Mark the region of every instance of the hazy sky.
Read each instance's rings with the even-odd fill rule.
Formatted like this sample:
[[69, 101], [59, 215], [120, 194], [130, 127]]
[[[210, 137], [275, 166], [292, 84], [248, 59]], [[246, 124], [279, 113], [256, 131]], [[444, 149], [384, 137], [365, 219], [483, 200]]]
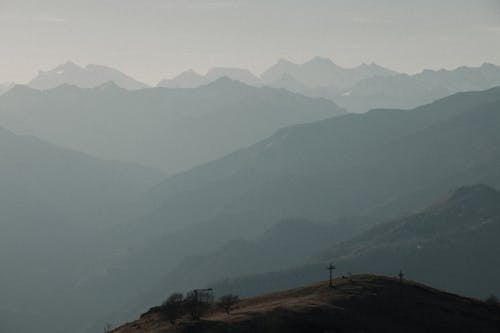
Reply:
[[229, 66], [246, 67], [258, 74], [281, 57], [300, 63], [316, 55], [328, 57], [341, 66], [355, 66], [362, 62], [375, 62], [404, 72], [415, 72], [425, 68], [452, 68], [462, 65], [479, 65], [485, 61], [500, 64], [500, 0], [254, 0], [0, 0], [0, 81], [26, 82], [40, 69], [49, 69], [70, 59], [80, 64], [96, 63], [115, 67], [143, 81], [155, 83], [162, 78], [172, 76], [185, 69], [192, 68], [203, 73], [212, 66]]

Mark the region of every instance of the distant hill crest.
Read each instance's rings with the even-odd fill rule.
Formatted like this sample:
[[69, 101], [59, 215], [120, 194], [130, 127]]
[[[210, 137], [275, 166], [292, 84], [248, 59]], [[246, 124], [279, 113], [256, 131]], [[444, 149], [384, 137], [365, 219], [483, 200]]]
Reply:
[[147, 87], [147, 85], [134, 79], [131, 77], [113, 68], [100, 65], [91, 64], [81, 67], [70, 60], [65, 63], [58, 66], [53, 69], [45, 71], [40, 71], [37, 76], [28, 83], [30, 87], [41, 90], [48, 90], [64, 84], [74, 85], [83, 88], [92, 88], [97, 87], [107, 82], [112, 81], [122, 88], [130, 90], [142, 89]]

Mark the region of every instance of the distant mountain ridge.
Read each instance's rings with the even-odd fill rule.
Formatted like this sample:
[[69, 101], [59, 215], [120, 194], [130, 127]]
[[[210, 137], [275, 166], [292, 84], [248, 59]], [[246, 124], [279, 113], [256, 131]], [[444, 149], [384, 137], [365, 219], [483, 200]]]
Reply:
[[263, 81], [268, 85], [273, 86], [275, 82], [283, 78], [283, 76], [288, 75], [296, 80], [310, 89], [332, 89], [339, 92], [352, 86], [358, 82], [368, 78], [380, 76], [390, 76], [398, 74], [398, 73], [373, 63], [371, 64], [362, 64], [353, 68], [344, 68], [337, 65], [329, 58], [316, 57], [302, 64], [296, 64], [286, 60], [280, 60], [278, 63], [267, 70], [261, 76]]
[[412, 75], [402, 74], [387, 76], [376, 76], [362, 80], [357, 83], [337, 96], [332, 95], [329, 97], [352, 112], [367, 111], [373, 108], [410, 108], [427, 103], [457, 92], [474, 91], [489, 89], [500, 85], [500, 67], [489, 63], [485, 63], [478, 67], [468, 67], [464, 66], [451, 70], [425, 70], [420, 73]]
[[[316, 57], [303, 64], [296, 64], [286, 60], [281, 60], [259, 76], [255, 75], [246, 69], [218, 67], [209, 69], [206, 75], [201, 75], [191, 70], [186, 71], [171, 79], [166, 79], [159, 82], [157, 86], [172, 88], [193, 88], [211, 82], [222, 77], [226, 77], [254, 86], [267, 86], [287, 89], [293, 92], [303, 93], [311, 91], [315, 89], [333, 89], [339, 92], [347, 88], [364, 79], [376, 76], [385, 76], [398, 74], [398, 73], [375, 64], [363, 64], [357, 67], [351, 68], [344, 68], [337, 65], [327, 58]], [[296, 82], [295, 86], [289, 83], [284, 85], [285, 81], [291, 81]]]
[[283, 90], [264, 87], [258, 88], [225, 78], [221, 78], [211, 83], [194, 89], [179, 89], [153, 88], [137, 90], [128, 90], [121, 88], [115, 83], [106, 83], [94, 88], [82, 88], [72, 85], [65, 84], [49, 90], [41, 91], [24, 86], [16, 86], [0, 97], [0, 124], [20, 134], [33, 135], [48, 141], [102, 158], [133, 162], [165, 170], [169, 173], [185, 170], [210, 161], [263, 139], [284, 126], [314, 121], [346, 113], [331, 101], [303, 96]]
[[[228, 69], [215, 77], [225, 76], [256, 86], [266, 86], [284, 89], [307, 96], [327, 98], [345, 108], [350, 112], [365, 112], [377, 108], [391, 108], [408, 109], [429, 103], [454, 93], [489, 89], [500, 85], [500, 67], [489, 63], [485, 63], [478, 67], [470, 67], [464, 66], [449, 70], [426, 70], [412, 75], [399, 73], [374, 63], [361, 65], [351, 68], [344, 68], [337, 65], [330, 58], [316, 57], [299, 65], [282, 58], [258, 77], [243, 69]], [[194, 87], [206, 84], [214, 79], [208, 75], [204, 76], [197, 74], [187, 85], [184, 81], [190, 72], [186, 72], [171, 80], [165, 80], [161, 85], [172, 87]]]
[[147, 88], [148, 86], [112, 68], [104, 66], [90, 64], [84, 67], [82, 67], [70, 61], [60, 65], [53, 69], [48, 71], [40, 71], [39, 74], [28, 83], [30, 87], [41, 90], [45, 90], [52, 89], [64, 84], [73, 85], [83, 88], [92, 88], [97, 87], [108, 82], [112, 82], [125, 89], [134, 90]]
[[[500, 85], [500, 67], [489, 63], [476, 67], [463, 66], [450, 70], [426, 70], [412, 75], [400, 73], [373, 63], [365, 64], [350, 68], [341, 67], [328, 58], [315, 57], [301, 64], [282, 59], [259, 75], [255, 75], [246, 69], [233, 67], [213, 67], [204, 75], [188, 70], [172, 78], [161, 80], [156, 87], [191, 89], [203, 86], [224, 77], [256, 87], [265, 86], [282, 89], [310, 97], [326, 98], [336, 103], [350, 112], [365, 112], [377, 108], [389, 108], [410, 109], [439, 99], [458, 92], [485, 90]], [[49, 71], [42, 72], [27, 85], [44, 90], [67, 84], [85, 88], [99, 86], [110, 81], [125, 89], [144, 89], [146, 85], [109, 67], [94, 65], [89, 65], [84, 68], [69, 62]]]

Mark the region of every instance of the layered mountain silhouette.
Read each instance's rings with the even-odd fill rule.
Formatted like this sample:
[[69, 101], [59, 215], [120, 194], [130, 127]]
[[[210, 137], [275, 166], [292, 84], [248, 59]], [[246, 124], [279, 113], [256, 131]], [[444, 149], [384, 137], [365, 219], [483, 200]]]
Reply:
[[264, 85], [277, 88], [281, 88], [300, 93], [315, 96], [326, 95], [320, 97], [331, 97], [332, 92], [342, 92], [363, 80], [377, 76], [390, 76], [398, 73], [375, 64], [365, 64], [352, 68], [344, 68], [337, 65], [327, 58], [316, 57], [302, 64], [296, 64], [286, 60], [280, 60], [259, 76], [255, 75], [246, 69], [218, 67], [209, 70], [206, 75], [200, 75], [191, 70], [186, 71], [171, 79], [162, 80], [157, 86], [173, 88], [193, 88], [216, 80], [222, 77], [226, 77], [249, 85], [258, 86]]
[[[240, 252], [252, 255], [256, 253], [262, 232], [286, 217], [307, 216], [309, 220], [337, 223], [347, 216], [366, 216], [362, 221], [373, 224], [418, 211], [432, 203], [451, 189], [467, 184], [482, 183], [500, 188], [500, 123], [499, 118], [500, 88], [485, 91], [457, 94], [413, 110], [375, 110], [365, 114], [346, 115], [283, 129], [267, 139], [215, 161], [171, 177], [148, 193], [144, 201], [149, 214], [114, 235], [127, 239], [126, 244], [137, 243], [124, 259], [114, 264], [115, 270], [109, 272], [115, 283], [107, 289], [123, 296], [128, 293], [135, 304], [144, 304], [167, 292], [148, 294], [152, 286], [168, 286], [169, 276], [176, 275], [175, 269], [184, 265], [178, 254], [198, 257], [198, 264], [220, 259], [216, 270], [207, 272], [207, 280], [218, 278], [213, 274], [224, 270], [222, 264], [234, 269], [239, 262], [251, 262], [249, 257], [224, 255], [239, 247], [251, 249]], [[265, 287], [269, 277], [265, 275], [265, 280], [239, 284], [249, 287], [237, 293], [251, 292], [255, 285]], [[93, 281], [88, 288], [97, 290], [102, 287], [102, 281]], [[127, 291], [127, 285], [140, 285], [131, 296]], [[265, 292], [279, 288], [269, 281], [269, 289], [259, 290]], [[321, 262], [321, 269], [315, 267], [313, 272], [324, 272], [325, 262]], [[482, 293], [479, 289], [462, 291], [469, 293]], [[229, 239], [245, 241], [227, 244]], [[391, 267], [393, 272], [406, 267]], [[146, 279], [150, 282], [146, 285], [140, 284]], [[146, 248], [138, 244], [150, 243]], [[314, 281], [304, 279], [287, 281]], [[171, 266], [160, 265], [167, 261]], [[317, 281], [318, 275], [311, 275]]]
[[216, 67], [209, 70], [206, 75], [199, 74], [192, 70], [188, 70], [171, 79], [165, 79], [159, 82], [157, 86], [159, 87], [174, 88], [196, 88], [210, 83], [222, 78], [226, 78], [253, 86], [261, 86], [262, 84], [260, 78], [251, 73], [249, 70], [231, 67]]
[[238, 69], [213, 69], [220, 74], [202, 76], [188, 71], [171, 80], [166, 80], [159, 84], [168, 87], [182, 87], [186, 88], [195, 87], [210, 82], [215, 78], [226, 76], [250, 84], [284, 89], [310, 97], [320, 97], [330, 99], [351, 112], [365, 112], [377, 108], [398, 108], [409, 109], [428, 103], [455, 93], [488, 89], [500, 85], [500, 67], [492, 64], [486, 63], [478, 67], [468, 67], [464, 66], [451, 70], [425, 70], [420, 73], [409, 75], [396, 72], [373, 63], [360, 65], [352, 68], [344, 68], [335, 64], [330, 58], [316, 57], [304, 63], [298, 64], [282, 59], [265, 71], [258, 78], [246, 70]]
[[[464, 66], [451, 70], [427, 70], [411, 75], [399, 73], [374, 63], [364, 64], [351, 68], [345, 68], [335, 64], [330, 58], [316, 57], [301, 64], [282, 59], [258, 76], [246, 69], [226, 67], [218, 67], [210, 69], [205, 76], [190, 70], [184, 72], [173, 78], [161, 80], [157, 86], [168, 88], [196, 88], [210, 83], [224, 77], [256, 87], [266, 86], [283, 89], [311, 97], [318, 97], [330, 99], [351, 112], [366, 112], [375, 108], [413, 108], [458, 92], [488, 89], [500, 85], [500, 67], [487, 63], [479, 67], [468, 67]], [[85, 88], [97, 87], [107, 82], [112, 82], [125, 89], [144, 89], [146, 85], [114, 69], [98, 65], [78, 66], [70, 61], [49, 71], [42, 71], [28, 85], [34, 88], [44, 90], [67, 84]], [[0, 87], [0, 93], [5, 90]]]
[[159, 87], [172, 88], [195, 88], [209, 83], [209, 81], [206, 77], [199, 74], [192, 70], [188, 70], [183, 72], [177, 76], [171, 79], [165, 79], [159, 82], [157, 86]]
[[147, 88], [147, 85], [136, 80], [126, 75], [115, 69], [104, 66], [90, 64], [84, 67], [82, 67], [70, 61], [66, 63], [48, 71], [40, 71], [38, 75], [27, 84], [34, 89], [47, 90], [52, 89], [64, 84], [73, 85], [83, 88], [90, 88], [97, 87], [108, 82], [113, 82], [122, 88], [131, 90]]
[[479, 67], [462, 67], [452, 70], [425, 70], [420, 73], [413, 75], [402, 74], [390, 76], [376, 76], [362, 80], [343, 92], [340, 96], [331, 96], [332, 99], [352, 112], [363, 112], [373, 108], [387, 107], [396, 108], [411, 108], [425, 103], [429, 103], [437, 99], [457, 92], [466, 91], [482, 90], [500, 85], [500, 67], [486, 63]]
[[[170, 178], [151, 192], [149, 202], [157, 200], [159, 207], [148, 219], [160, 229], [217, 219], [220, 223], [226, 217], [238, 217], [262, 226], [290, 216], [306, 216], [314, 220], [329, 220], [343, 216], [396, 214], [425, 206], [436, 196], [465, 183], [483, 183], [498, 186], [499, 140], [498, 106], [500, 102], [500, 89], [496, 88], [488, 91], [458, 94], [413, 110], [375, 110], [366, 114], [340, 116], [314, 123], [294, 126], [280, 130], [274, 135], [248, 148], [240, 150], [221, 159]], [[187, 209], [194, 206], [200, 210]]]
[[[308, 264], [291, 270], [241, 278], [216, 284], [215, 287], [222, 292], [239, 292], [243, 294], [257, 294], [278, 288], [297, 285], [313, 281], [325, 274], [322, 271], [328, 262], [335, 262], [339, 273], [368, 271], [383, 274], [394, 274], [401, 269], [407, 276], [449, 290], [473, 296], [483, 297], [500, 292], [497, 282], [500, 277], [499, 260], [500, 247], [497, 240], [500, 229], [500, 192], [486, 185], [472, 185], [458, 188], [420, 212], [377, 225], [371, 229], [347, 241], [334, 245], [309, 259]], [[480, 284], [470, 282], [480, 280]]]
[[194, 89], [174, 89], [156, 88], [130, 91], [123, 89], [112, 83], [86, 89], [65, 85], [46, 91], [41, 91], [18, 85], [0, 97], [0, 121], [5, 127], [22, 134], [33, 135], [48, 141], [97, 156], [101, 158], [135, 162], [173, 172], [184, 170], [220, 157], [242, 147], [250, 145], [270, 135], [280, 127], [319, 120], [345, 113], [329, 100], [310, 98], [278, 89], [252, 87], [224, 77], [210, 84]]
[[198, 321], [192, 320], [187, 316], [179, 319], [175, 326], [170, 324], [161, 311], [160, 307], [152, 308], [135, 321], [118, 328], [112, 332], [121, 333], [142, 332], [146, 333], [161, 332], [249, 332], [389, 332], [423, 332], [427, 331], [454, 332], [480, 331], [485, 332], [497, 332], [500, 327], [500, 313], [497, 305], [491, 305], [475, 299], [465, 298], [410, 281], [400, 283], [397, 279], [382, 276], [364, 275], [357, 275], [347, 279], [334, 279], [335, 289], [329, 288], [327, 282], [313, 284], [308, 286], [240, 300], [235, 305], [230, 315], [215, 307]]
[[351, 87], [362, 80], [378, 76], [382, 77], [395, 75], [399, 73], [375, 64], [363, 64], [357, 67], [351, 68], [344, 68], [337, 65], [331, 60], [327, 58], [316, 57], [302, 64], [296, 64], [286, 60], [281, 60], [276, 64], [268, 69], [261, 75], [262, 79], [267, 85], [274, 86], [285, 78], [292, 78], [307, 88], [301, 93], [308, 92], [313, 93], [314, 90], [328, 90], [334, 92], [341, 92], [346, 89]]

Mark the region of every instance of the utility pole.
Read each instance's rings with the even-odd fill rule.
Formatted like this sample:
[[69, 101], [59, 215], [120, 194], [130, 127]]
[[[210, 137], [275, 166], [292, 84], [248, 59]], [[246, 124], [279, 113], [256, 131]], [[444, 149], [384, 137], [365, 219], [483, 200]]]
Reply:
[[400, 283], [403, 283], [404, 274], [402, 270], [400, 270], [399, 275], [398, 273]]
[[329, 270], [329, 288], [334, 288], [332, 278], [333, 280], [333, 270], [337, 269], [336, 268], [333, 264], [330, 264], [327, 269]]

